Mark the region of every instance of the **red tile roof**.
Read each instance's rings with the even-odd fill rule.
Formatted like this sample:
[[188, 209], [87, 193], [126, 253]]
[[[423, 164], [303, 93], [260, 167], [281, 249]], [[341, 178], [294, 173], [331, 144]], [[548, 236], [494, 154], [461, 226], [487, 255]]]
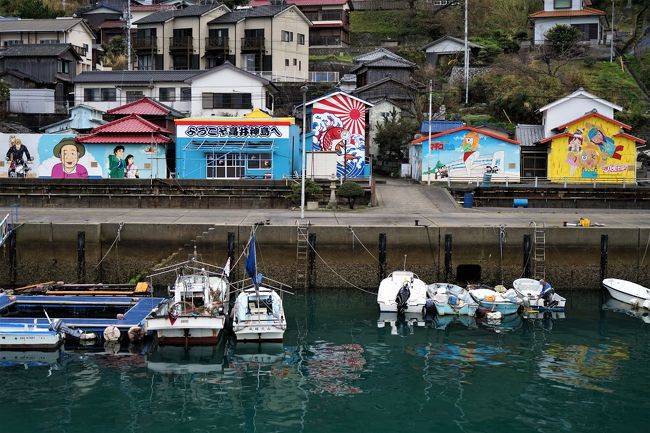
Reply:
[[100, 133], [105, 134], [116, 133], [137, 134], [156, 133], [171, 134], [168, 130], [157, 125], [142, 118], [136, 114], [132, 114], [116, 120], [100, 126], [93, 129], [93, 133]]
[[614, 137], [622, 137], [627, 138], [640, 144], [644, 144], [647, 142], [646, 141], [640, 138], [633, 136], [622, 131], [614, 135]]
[[494, 134], [485, 130], [472, 127], [468, 126], [461, 126], [456, 128], [450, 129], [437, 134], [433, 134], [429, 137], [427, 136], [412, 140], [410, 144], [418, 144], [426, 141], [430, 138], [432, 139], [440, 137], [445, 136], [458, 131], [465, 130], [471, 131], [500, 140], [514, 144], [520, 145], [521, 143], [518, 141]]
[[171, 139], [162, 135], [157, 133], [151, 134], [112, 134], [94, 133], [87, 136], [78, 138], [77, 141], [81, 143], [92, 144], [163, 144], [171, 142]]
[[601, 119], [612, 123], [622, 128], [629, 130], [632, 128], [628, 125], [605, 116], [595, 111], [591, 111], [580, 117], [572, 120], [564, 124], [554, 128], [553, 129], [557, 131], [562, 131], [569, 126], [582, 121], [590, 117], [596, 117]]
[[597, 9], [591, 8], [585, 8], [580, 10], [568, 10], [546, 11], [540, 11], [530, 14], [529, 13], [529, 18], [542, 18], [565, 17], [592, 16], [604, 16], [607, 14], [605, 12]]
[[171, 109], [148, 97], [145, 97], [140, 99], [115, 108], [108, 110], [105, 114], [115, 114], [126, 115], [133, 114], [155, 116], [165, 116], [171, 114]]
[[122, 28], [126, 26], [126, 25], [123, 21], [119, 20], [106, 20], [100, 24], [99, 27], [100, 29], [113, 28]]
[[172, 5], [160, 4], [153, 4], [149, 5], [131, 5], [131, 12], [160, 11], [175, 9], [176, 8]]

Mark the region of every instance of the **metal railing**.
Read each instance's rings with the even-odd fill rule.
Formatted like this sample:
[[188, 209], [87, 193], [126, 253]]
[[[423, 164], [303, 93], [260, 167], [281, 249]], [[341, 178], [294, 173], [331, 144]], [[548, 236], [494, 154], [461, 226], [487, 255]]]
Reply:
[[321, 82], [325, 83], [338, 82], [341, 74], [337, 71], [309, 71], [309, 82]]
[[[650, 177], [638, 177], [634, 179], [621, 179], [620, 177], [601, 175], [597, 178], [593, 179], [587, 179], [580, 177], [553, 177], [549, 179], [548, 177], [529, 177], [509, 175], [509, 177], [502, 177], [495, 174], [490, 180], [491, 187], [507, 187], [510, 185], [521, 187], [544, 188], [582, 188], [586, 189], [609, 188], [615, 187], [620, 188], [643, 186], [650, 187]], [[481, 187], [484, 181], [484, 176], [458, 176], [438, 178], [432, 173], [431, 176], [431, 183], [439, 185], [441, 184], [449, 186], [456, 185], [473, 185], [477, 187]], [[421, 177], [421, 182], [427, 182], [428, 178], [426, 172]]]
[[337, 46], [337, 47], [342, 45], [342, 38], [339, 36], [311, 36], [309, 42], [309, 46]]
[[265, 49], [265, 43], [263, 38], [255, 37], [246, 37], [241, 39], [241, 43], [240, 48], [242, 51], [261, 51]]
[[170, 37], [170, 50], [184, 50], [193, 48], [193, 38], [190, 36], [181, 36], [179, 37]]
[[224, 50], [224, 51], [229, 49], [229, 43], [227, 38], [217, 37], [206, 37], [205, 40], [205, 44], [206, 50], [212, 50], [216, 49], [220, 50]]
[[137, 50], [146, 50], [157, 49], [157, 37], [135, 37], [133, 40], [133, 48]]

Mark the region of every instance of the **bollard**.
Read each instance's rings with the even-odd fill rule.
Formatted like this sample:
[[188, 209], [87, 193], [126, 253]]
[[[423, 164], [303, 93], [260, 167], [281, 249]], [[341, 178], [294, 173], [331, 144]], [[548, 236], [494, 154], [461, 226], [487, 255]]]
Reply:
[[77, 254], [78, 258], [77, 263], [78, 261], [77, 274], [77, 281], [80, 283], [85, 283], [85, 232], [79, 230], [77, 238]]
[[523, 273], [525, 278], [530, 278], [531, 272], [530, 255], [531, 257], [531, 237], [529, 234], [525, 234], [523, 238]]
[[600, 260], [601, 283], [607, 277], [608, 257], [608, 235], [604, 233], [601, 237]]
[[386, 255], [386, 233], [379, 233], [379, 269], [378, 274], [379, 284], [385, 277]]
[[310, 285], [311, 287], [311, 283], [315, 268], [316, 256], [316, 247], [317, 237], [316, 233], [309, 233], [308, 238], [309, 245], [308, 252], [308, 268]]
[[[230, 260], [231, 266], [234, 266], [235, 260], [235, 233], [233, 232], [228, 232], [227, 239], [227, 250], [228, 260]], [[231, 269], [230, 273], [232, 274], [234, 271], [234, 269]], [[229, 281], [233, 281], [233, 279], [229, 277]]]
[[445, 277], [444, 281], [447, 282], [449, 281], [449, 275], [451, 274], [452, 258], [452, 234], [445, 234], [445, 269], [444, 271]]
[[16, 232], [14, 226], [10, 224], [9, 229], [9, 233], [7, 243], [9, 250], [8, 258], [9, 258], [10, 285], [11, 288], [15, 288], [17, 281], [17, 261], [16, 246], [17, 242], [16, 237]]

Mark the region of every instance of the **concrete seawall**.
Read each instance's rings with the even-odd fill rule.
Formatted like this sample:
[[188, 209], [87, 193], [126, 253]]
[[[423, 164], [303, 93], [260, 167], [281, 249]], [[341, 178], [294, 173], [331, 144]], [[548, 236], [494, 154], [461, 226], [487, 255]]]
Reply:
[[[121, 224], [102, 222], [83, 223], [25, 223], [17, 229], [15, 255], [5, 246], [0, 256], [0, 287], [17, 286], [52, 280], [70, 282], [124, 282], [137, 275], [145, 275], [159, 263], [186, 259], [195, 244], [204, 261], [223, 265], [227, 257], [227, 239], [229, 231], [236, 234], [236, 258], [241, 255], [250, 233], [250, 225], [125, 223], [117, 234]], [[347, 287], [345, 280], [365, 289], [376, 289], [379, 280], [378, 245], [379, 233], [386, 233], [386, 272], [403, 268], [406, 255], [406, 267], [428, 282], [444, 280], [447, 273], [449, 282], [464, 278], [463, 265], [480, 266], [480, 281], [493, 284], [508, 283], [524, 274], [524, 235], [532, 235], [532, 228], [489, 226], [369, 226], [313, 225], [309, 232], [316, 235], [315, 285], [321, 287]], [[650, 287], [649, 252], [650, 228], [588, 228], [546, 227], [546, 276], [559, 289], [599, 289], [601, 273], [601, 235], [608, 235], [607, 275], [635, 281]], [[297, 231], [295, 225], [263, 225], [258, 228], [258, 268], [267, 276], [293, 285], [295, 279]], [[85, 233], [85, 248], [80, 257], [78, 246], [78, 232]], [[451, 249], [446, 261], [445, 238], [451, 234]], [[243, 276], [243, 260], [238, 263], [238, 276]]]

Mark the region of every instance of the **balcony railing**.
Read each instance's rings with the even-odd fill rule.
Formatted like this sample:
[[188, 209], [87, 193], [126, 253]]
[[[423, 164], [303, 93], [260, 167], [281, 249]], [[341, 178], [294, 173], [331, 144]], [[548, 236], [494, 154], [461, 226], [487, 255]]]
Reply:
[[180, 36], [178, 37], [170, 37], [170, 50], [191, 50], [193, 47], [193, 40], [192, 36]]
[[82, 57], [85, 57], [87, 54], [88, 48], [80, 46], [74, 45], [72, 45], [73, 49]]
[[133, 48], [137, 50], [153, 50], [157, 49], [157, 39], [154, 35], [153, 37], [135, 37], [133, 40]]
[[206, 37], [205, 40], [205, 44], [206, 50], [223, 50], [225, 51], [229, 49], [229, 44], [227, 38], [215, 37]]
[[338, 47], [342, 46], [342, 40], [340, 36], [311, 36], [309, 42], [311, 46], [333, 46]]
[[247, 72], [261, 77], [273, 82], [305, 82], [306, 78], [310, 82], [317, 82], [330, 83], [339, 81], [339, 72], [327, 71], [313, 71], [309, 72], [301, 71], [262, 71], [248, 70]]
[[340, 75], [338, 71], [309, 71], [309, 82], [320, 82], [327, 83], [338, 82]]
[[264, 39], [257, 37], [241, 38], [241, 51], [263, 51], [265, 48]]

